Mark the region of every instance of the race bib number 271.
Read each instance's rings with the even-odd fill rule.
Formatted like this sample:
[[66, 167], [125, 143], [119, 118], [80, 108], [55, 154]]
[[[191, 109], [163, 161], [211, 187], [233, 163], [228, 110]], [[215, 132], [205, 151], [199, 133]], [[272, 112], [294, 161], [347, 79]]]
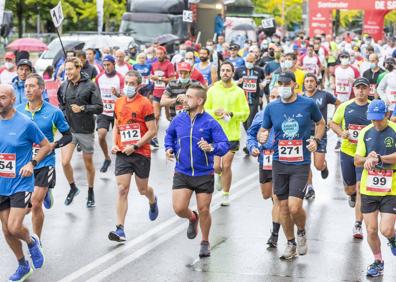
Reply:
[[304, 161], [303, 150], [303, 141], [301, 140], [279, 140], [278, 147], [278, 149], [279, 161], [290, 162], [299, 162]]

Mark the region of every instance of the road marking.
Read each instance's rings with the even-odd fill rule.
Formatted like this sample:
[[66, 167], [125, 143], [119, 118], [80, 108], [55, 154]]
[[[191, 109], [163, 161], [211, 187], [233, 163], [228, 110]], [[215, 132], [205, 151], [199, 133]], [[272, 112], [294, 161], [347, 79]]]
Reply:
[[[73, 281], [100, 266], [100, 265], [112, 260], [114, 258], [120, 254], [125, 252], [143, 242], [148, 238], [161, 232], [170, 226], [174, 224], [179, 221], [184, 223], [184, 220], [176, 216], [174, 216], [169, 219], [155, 227], [149, 230], [143, 234], [128, 242], [121, 247], [113, 250], [106, 254], [98, 258], [60, 280], [60, 282], [68, 282]], [[235, 183], [232, 187], [234, 189], [257, 177], [258, 173], [257, 172], [243, 178]], [[221, 197], [222, 193], [217, 193], [213, 196], [212, 203]], [[243, 189], [234, 194], [231, 194], [231, 199], [235, 198], [236, 194], [247, 189]], [[211, 208], [213, 209], [211, 210], [218, 209], [220, 205], [219, 204]], [[196, 209], [195, 205], [192, 209]]]
[[[119, 270], [123, 268], [135, 260], [144, 255], [155, 248], [168, 240], [179, 233], [186, 230], [186, 226], [184, 221], [183, 223], [177, 226], [177, 227], [161, 236], [161, 237], [147, 244], [143, 247], [132, 253], [121, 260], [116, 262], [115, 263], [99, 273], [85, 282], [96, 282], [104, 280], [107, 277]], [[240, 190], [231, 196], [231, 200], [234, 200], [240, 198], [248, 192], [255, 188], [257, 188], [257, 184], [253, 184], [244, 189]], [[221, 207], [220, 203], [216, 203], [216, 205], [212, 209], [212, 213]]]

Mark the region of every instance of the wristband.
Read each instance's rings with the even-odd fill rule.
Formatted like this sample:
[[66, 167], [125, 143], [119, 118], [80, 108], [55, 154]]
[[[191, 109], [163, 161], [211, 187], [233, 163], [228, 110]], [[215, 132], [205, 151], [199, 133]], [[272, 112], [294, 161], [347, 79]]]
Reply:
[[34, 159], [30, 161], [33, 167], [36, 167], [38, 162], [36, 161], [38, 160], [34, 160]]
[[136, 144], [134, 144], [133, 147], [134, 150], [138, 150], [139, 148], [140, 147]]

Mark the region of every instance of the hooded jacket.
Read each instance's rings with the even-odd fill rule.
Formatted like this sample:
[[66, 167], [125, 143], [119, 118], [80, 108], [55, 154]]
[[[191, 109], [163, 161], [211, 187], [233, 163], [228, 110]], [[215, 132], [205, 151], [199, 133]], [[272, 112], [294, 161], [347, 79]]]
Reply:
[[[225, 88], [222, 81], [217, 81], [213, 86], [209, 88], [207, 95], [207, 100], [205, 104], [205, 110], [217, 120], [220, 124], [228, 138], [229, 141], [239, 141], [241, 132], [240, 127], [240, 123], [246, 121], [248, 117], [250, 112], [249, 107], [247, 100], [245, 96], [245, 92], [235, 84], [234, 82], [230, 88]], [[223, 120], [225, 119], [220, 119], [215, 115], [215, 111], [221, 108], [226, 112], [232, 112], [232, 116], [229, 121]]]
[[[101, 114], [103, 110], [103, 106], [100, 93], [95, 83], [90, 80], [89, 76], [85, 73], [81, 71], [81, 79], [75, 84], [67, 80], [62, 83], [57, 94], [60, 108], [64, 114], [70, 126], [73, 133], [78, 133], [87, 134], [94, 133], [95, 127], [95, 121], [94, 114]], [[79, 106], [84, 106], [85, 108], [81, 113], [74, 113], [71, 108], [71, 104], [76, 104]]]

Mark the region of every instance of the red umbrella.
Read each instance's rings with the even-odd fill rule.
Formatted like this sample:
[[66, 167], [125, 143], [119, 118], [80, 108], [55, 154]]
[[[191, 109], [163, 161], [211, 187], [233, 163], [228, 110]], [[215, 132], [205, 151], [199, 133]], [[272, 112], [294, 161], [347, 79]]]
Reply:
[[8, 49], [16, 51], [41, 52], [47, 50], [48, 50], [48, 48], [46, 44], [39, 40], [34, 38], [19, 38], [21, 39], [17, 39], [8, 45], [7, 48]]

